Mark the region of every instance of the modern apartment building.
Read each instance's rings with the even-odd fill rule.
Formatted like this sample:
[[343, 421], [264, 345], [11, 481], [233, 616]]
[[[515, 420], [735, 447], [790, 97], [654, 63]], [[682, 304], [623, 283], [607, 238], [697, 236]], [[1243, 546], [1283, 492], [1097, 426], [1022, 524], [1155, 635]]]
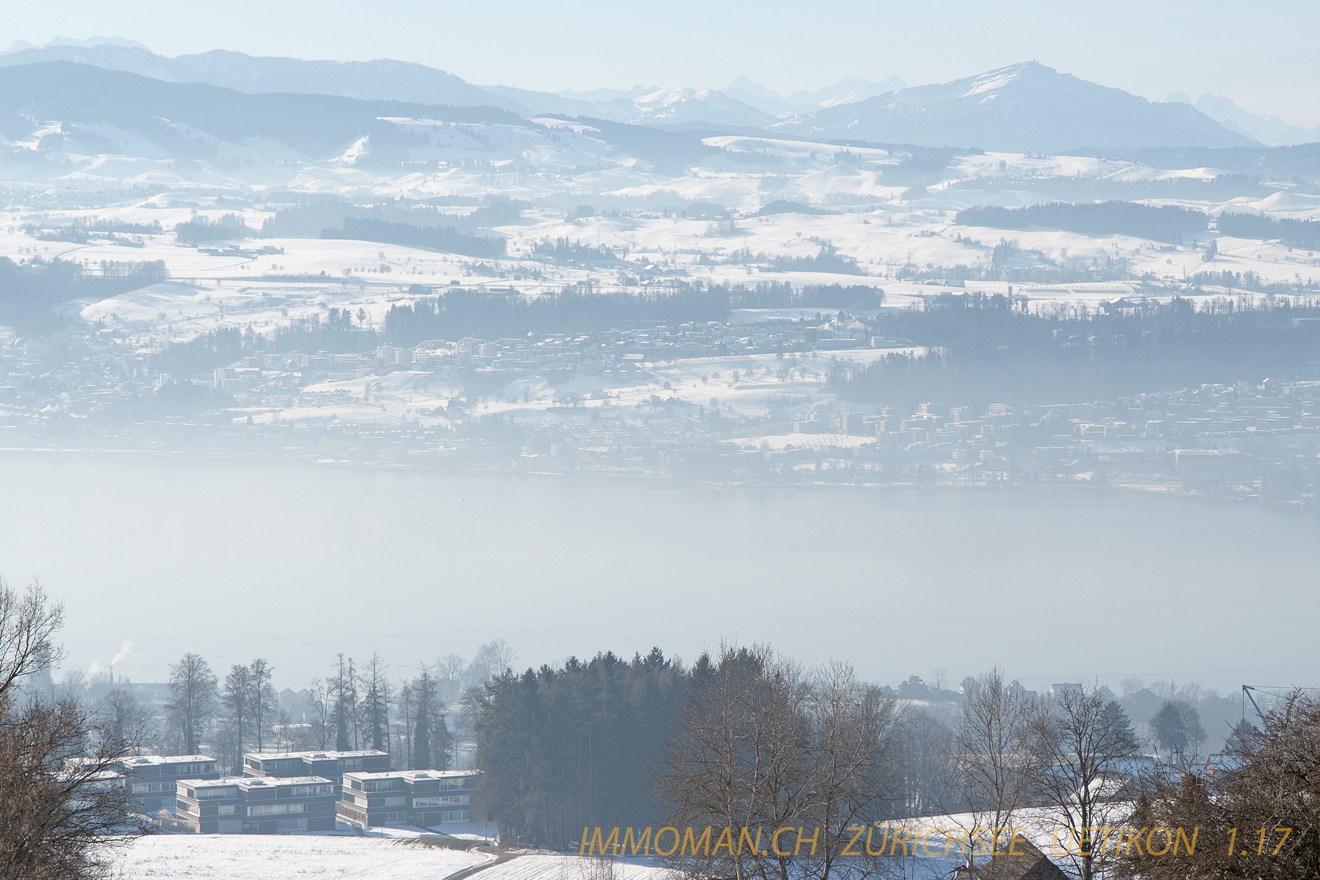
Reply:
[[340, 819], [360, 827], [394, 824], [403, 824], [426, 828], [444, 824], [471, 822], [476, 816], [475, 805], [478, 771], [452, 771], [415, 770], [405, 771], [344, 773], [337, 813]]
[[154, 814], [163, 809], [174, 811], [176, 804], [176, 782], [181, 779], [212, 780], [220, 777], [217, 760], [204, 755], [185, 755], [181, 756], [135, 756], [124, 758], [117, 766], [142, 813]]
[[353, 751], [315, 751], [291, 752], [282, 754], [248, 753], [244, 755], [243, 776], [284, 778], [304, 776], [320, 776], [331, 780], [338, 790], [342, 775], [347, 772], [376, 772], [391, 770], [391, 756], [384, 752], [373, 750]]
[[199, 833], [274, 833], [300, 831], [334, 831], [336, 826], [336, 799], [334, 782], [326, 778], [317, 776], [278, 778], [244, 776], [205, 780], [195, 779], [179, 780], [176, 813], [180, 824], [188, 830]]

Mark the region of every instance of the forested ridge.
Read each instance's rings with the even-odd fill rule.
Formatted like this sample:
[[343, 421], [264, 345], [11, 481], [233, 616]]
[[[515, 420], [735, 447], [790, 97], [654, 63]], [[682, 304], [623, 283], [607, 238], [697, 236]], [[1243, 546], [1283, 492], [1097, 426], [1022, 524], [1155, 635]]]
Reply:
[[[726, 322], [732, 308], [782, 308], [877, 309], [883, 301], [883, 290], [867, 285], [810, 285], [795, 287], [784, 282], [753, 286], [680, 283], [644, 293], [598, 291], [588, 284], [571, 286], [557, 294], [529, 297], [514, 293], [502, 294], [456, 287], [392, 307], [386, 317], [384, 336], [394, 344], [413, 345], [427, 339], [495, 338], [521, 336], [532, 331], [540, 333], [568, 333], [623, 329], [659, 324], [674, 328], [684, 323]], [[417, 286], [409, 290], [411, 295], [425, 294], [425, 289]]]
[[1034, 228], [1054, 229], [1088, 235], [1110, 235], [1119, 234], [1176, 244], [1181, 243], [1184, 236], [1204, 232], [1208, 227], [1209, 217], [1202, 212], [1173, 206], [1152, 206], [1126, 201], [1106, 201], [1097, 203], [1079, 203], [1053, 202], [1021, 208], [982, 206], [967, 208], [957, 213], [955, 222], [960, 225], [988, 227], [1009, 230], [1026, 230]]

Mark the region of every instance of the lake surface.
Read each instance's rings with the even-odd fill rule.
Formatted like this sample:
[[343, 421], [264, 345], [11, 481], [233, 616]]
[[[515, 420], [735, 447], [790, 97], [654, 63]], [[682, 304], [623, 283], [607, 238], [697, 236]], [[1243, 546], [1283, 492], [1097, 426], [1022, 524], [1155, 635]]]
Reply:
[[1194, 679], [1211, 686], [1314, 684], [1319, 680], [1320, 522], [1253, 506], [1114, 492], [813, 489], [721, 490], [639, 482], [508, 476], [464, 476], [290, 463], [241, 463], [110, 454], [4, 453], [0, 457], [0, 571], [16, 586], [35, 575], [66, 604], [67, 666], [106, 664], [126, 639], [136, 647], [116, 671], [140, 681], [161, 680], [183, 651], [198, 651], [219, 671], [261, 655], [275, 665], [277, 685], [298, 688], [328, 671], [337, 651], [361, 658], [378, 649], [396, 674], [454, 651], [469, 658], [477, 645], [501, 635], [532, 666], [609, 649], [628, 655], [657, 645], [688, 660], [722, 641], [766, 641], [808, 663], [847, 658], [871, 680], [892, 681], [942, 668], [955, 680], [998, 664], [1027, 684], [1097, 678], [1114, 686], [1129, 674]]

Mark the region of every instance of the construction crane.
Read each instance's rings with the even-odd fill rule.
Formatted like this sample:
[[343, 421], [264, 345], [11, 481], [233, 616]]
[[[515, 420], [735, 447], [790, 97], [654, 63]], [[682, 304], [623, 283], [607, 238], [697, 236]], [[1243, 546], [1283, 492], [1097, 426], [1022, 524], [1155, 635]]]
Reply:
[[1262, 723], [1262, 729], [1268, 728], [1269, 724], [1267, 717], [1262, 710], [1252, 692], [1264, 694], [1277, 698], [1283, 698], [1290, 694], [1297, 692], [1320, 693], [1320, 689], [1312, 687], [1273, 687], [1242, 685], [1243, 701], [1243, 716], [1245, 720], [1245, 707], [1247, 700], [1251, 704], [1255, 713]]
[[1252, 693], [1254, 691], [1259, 689], [1256, 687], [1243, 684], [1242, 690], [1244, 696], [1243, 715], [1245, 719], [1245, 700], [1250, 702], [1256, 714], [1261, 720], [1263, 729], [1268, 727], [1268, 722], [1266, 718]]

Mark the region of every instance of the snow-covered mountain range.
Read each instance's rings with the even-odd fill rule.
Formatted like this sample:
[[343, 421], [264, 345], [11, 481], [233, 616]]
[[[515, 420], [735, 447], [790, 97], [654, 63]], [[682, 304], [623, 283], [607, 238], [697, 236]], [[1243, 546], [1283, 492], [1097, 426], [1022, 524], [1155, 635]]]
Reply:
[[[19, 71], [46, 62], [74, 63], [172, 84], [199, 84], [269, 99], [245, 104], [250, 108], [294, 101], [294, 95], [318, 95], [367, 102], [402, 102], [416, 107], [495, 108], [528, 119], [540, 117], [585, 118], [659, 128], [747, 131], [766, 130], [793, 136], [840, 141], [965, 147], [1043, 153], [1089, 148], [1218, 147], [1294, 143], [1317, 139], [1316, 133], [1271, 117], [1255, 117], [1226, 99], [1205, 95], [1195, 105], [1176, 96], [1158, 103], [1028, 62], [945, 83], [908, 87], [895, 76], [882, 82], [850, 78], [814, 92], [779, 93], [742, 76], [722, 89], [638, 87], [632, 89], [550, 93], [503, 86], [480, 86], [426, 65], [395, 61], [340, 62], [252, 56], [227, 50], [165, 58], [125, 39], [92, 44], [67, 41], [39, 48], [22, 44], [0, 55], [0, 70]], [[115, 99], [119, 107], [138, 99], [159, 101], [162, 92], [137, 84]], [[52, 85], [21, 76], [7, 80], [21, 92], [9, 95], [22, 107], [24, 81], [52, 100]], [[174, 118], [144, 104], [137, 108], [147, 118]]]
[[1291, 124], [1275, 116], [1253, 114], [1239, 106], [1228, 97], [1205, 94], [1195, 101], [1183, 92], [1174, 92], [1166, 98], [1165, 102], [1189, 104], [1226, 127], [1261, 143], [1281, 146], [1315, 142], [1320, 140], [1320, 127], [1309, 129], [1303, 126]]

